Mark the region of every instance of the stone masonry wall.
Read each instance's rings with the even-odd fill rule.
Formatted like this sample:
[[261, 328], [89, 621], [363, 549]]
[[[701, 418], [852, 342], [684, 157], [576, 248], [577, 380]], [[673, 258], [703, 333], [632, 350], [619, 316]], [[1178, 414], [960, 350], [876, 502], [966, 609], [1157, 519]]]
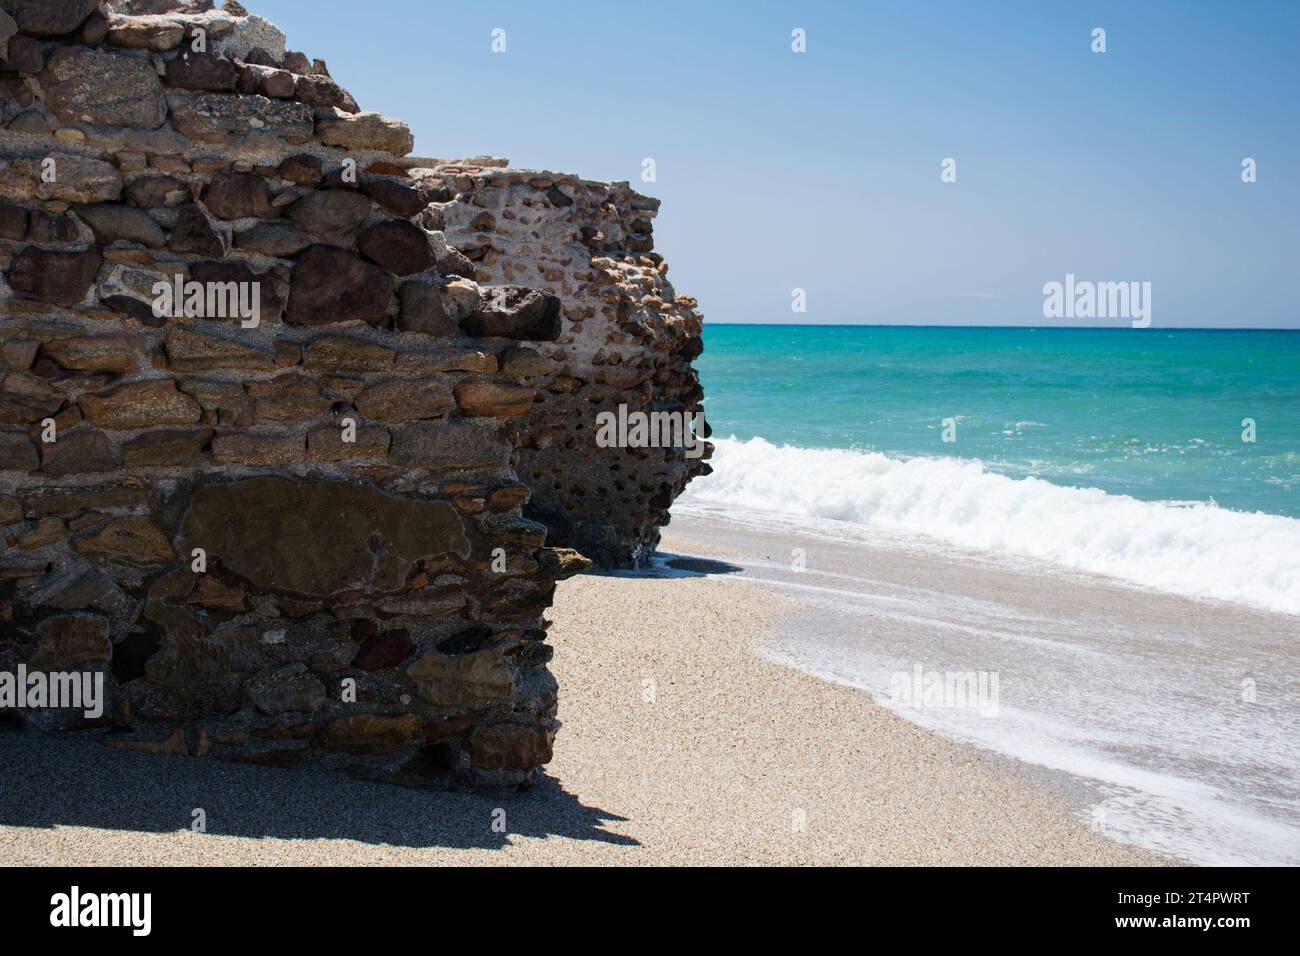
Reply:
[[653, 249], [652, 232], [660, 201], [635, 193], [628, 184], [588, 181], [569, 174], [506, 169], [503, 160], [482, 159], [457, 161], [407, 159], [411, 174], [436, 200], [422, 215], [473, 262], [478, 281], [535, 288], [559, 298], [559, 335], [536, 349], [554, 364], [541, 381], [540, 401], [529, 418], [518, 462], [519, 475], [534, 488], [525, 513], [549, 526], [551, 543], [572, 547], [606, 567], [636, 567], [653, 555], [671, 504], [693, 477], [709, 473], [707, 443], [690, 455], [685, 448], [600, 448], [595, 441], [597, 416], [622, 404], [637, 412], [690, 414], [701, 411], [702, 389], [691, 363], [702, 351], [702, 318], [693, 297], [677, 294], [668, 278], [668, 264]]
[[[699, 401], [688, 358], [698, 350], [698, 317], [688, 300], [674, 298], [648, 242], [649, 202], [625, 189], [520, 173], [411, 170], [412, 137], [404, 124], [361, 109], [321, 62], [287, 50], [279, 30], [230, 1], [219, 11], [205, 0], [0, 0], [0, 626], [0, 670], [86, 671], [104, 675], [109, 705], [97, 720], [73, 710], [9, 710], [26, 725], [98, 735], [112, 747], [283, 765], [312, 763], [408, 784], [525, 786], [549, 758], [558, 721], [544, 616], [557, 581], [588, 565], [576, 552], [546, 546], [546, 528], [523, 514], [536, 490], [536, 511], [616, 560], [636, 557], [690, 472], [669, 456], [617, 465], [573, 463], [575, 407], [591, 401]], [[158, 315], [159, 287], [179, 280], [261, 296], [256, 326], [203, 306]], [[532, 253], [509, 230], [517, 224], [545, 237]], [[586, 244], [562, 237], [576, 225]]]

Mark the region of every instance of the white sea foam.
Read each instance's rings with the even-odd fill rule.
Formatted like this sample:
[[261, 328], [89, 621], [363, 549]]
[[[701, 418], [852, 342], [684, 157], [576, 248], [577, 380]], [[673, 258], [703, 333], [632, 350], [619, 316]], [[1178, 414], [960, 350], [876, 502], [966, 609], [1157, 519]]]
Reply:
[[760, 438], [744, 441], [715, 438], [714, 475], [693, 482], [681, 503], [776, 513], [808, 519], [834, 519], [896, 534], [921, 535], [960, 547], [1030, 558], [1081, 571], [1099, 573], [1176, 594], [1237, 602], [1277, 612], [1300, 615], [1300, 520], [1283, 516], [1236, 512], [1202, 504], [1185, 506], [1143, 501], [1090, 488], [1064, 487], [1034, 478], [1015, 479], [991, 472], [978, 461], [949, 458], [894, 459], [880, 453], [774, 445]]

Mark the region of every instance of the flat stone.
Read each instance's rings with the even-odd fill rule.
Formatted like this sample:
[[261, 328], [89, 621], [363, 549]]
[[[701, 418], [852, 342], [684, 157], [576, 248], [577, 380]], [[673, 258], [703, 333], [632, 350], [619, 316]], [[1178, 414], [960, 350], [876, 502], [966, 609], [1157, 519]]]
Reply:
[[495, 382], [488, 380], [458, 382], [455, 388], [455, 401], [464, 414], [471, 417], [511, 417], [526, 414], [530, 411], [537, 394], [536, 390], [515, 385]]
[[128, 442], [123, 446], [123, 466], [129, 469], [184, 467], [195, 465], [203, 459], [203, 449], [211, 441], [213, 434], [212, 429], [202, 428], [151, 431]]
[[512, 450], [509, 444], [500, 436], [494, 423], [469, 421], [451, 418], [437, 421], [403, 426], [393, 431], [393, 442], [389, 457], [390, 462], [398, 466], [416, 468], [432, 472], [507, 468], [511, 463]]
[[168, 366], [171, 370], [184, 373], [220, 369], [273, 370], [275, 365], [273, 352], [231, 340], [178, 328], [170, 331], [165, 341]]
[[214, 438], [211, 443], [212, 455], [215, 461], [243, 464], [258, 467], [282, 467], [299, 463], [305, 459], [305, 438], [299, 435], [275, 435], [223, 434]]
[[299, 258], [293, 272], [286, 320], [293, 325], [317, 325], [360, 320], [372, 325], [384, 324], [393, 292], [394, 281], [388, 273], [354, 255], [336, 247], [314, 246]]
[[25, 601], [33, 607], [50, 608], [67, 611], [95, 609], [112, 615], [126, 606], [127, 598], [111, 577], [98, 568], [86, 566], [58, 567], [41, 581], [35, 589], [25, 595]]
[[552, 373], [556, 368], [556, 362], [530, 348], [524, 347], [509, 347], [500, 356], [500, 371], [503, 376], [515, 379], [528, 379], [540, 377]]
[[308, 347], [304, 360], [304, 369], [314, 372], [339, 373], [365, 373], [389, 370], [394, 366], [395, 350], [366, 340], [327, 335], [313, 340]]
[[387, 152], [397, 156], [406, 156], [414, 149], [414, 139], [408, 126], [403, 122], [371, 112], [348, 114], [336, 109], [316, 121], [316, 132], [324, 144], [355, 150], [370, 150]]
[[268, 184], [262, 177], [245, 173], [227, 173], [216, 176], [204, 191], [202, 201], [209, 211], [219, 218], [227, 220], [236, 220], [250, 218], [272, 219], [280, 217], [280, 209], [272, 205]]
[[300, 421], [316, 417], [331, 407], [331, 400], [322, 396], [319, 383], [296, 372], [289, 372], [268, 380], [250, 382], [246, 388], [249, 395], [255, 402], [256, 421], [287, 422]]
[[73, 32], [98, 9], [99, 0], [8, 0], [5, 5], [6, 10], [12, 15], [23, 32], [39, 36], [58, 36]]
[[41, 622], [37, 629], [39, 640], [36, 652], [31, 662], [31, 669], [45, 672], [64, 670], [88, 663], [106, 661], [111, 657], [112, 649], [109, 636], [109, 621], [98, 615], [76, 614], [51, 617]]
[[236, 135], [253, 133], [274, 135], [290, 143], [303, 143], [311, 139], [314, 128], [314, 114], [310, 106], [295, 101], [275, 100], [266, 97], [223, 93], [205, 93], [195, 94], [173, 93], [171, 103], [172, 123], [181, 134], [205, 141], [221, 143]]
[[287, 223], [261, 223], [251, 228], [236, 233], [234, 245], [238, 249], [279, 258], [294, 257], [311, 246], [314, 241], [311, 235]]
[[321, 237], [336, 241], [343, 240], [354, 232], [370, 215], [372, 208], [370, 200], [363, 195], [349, 190], [337, 189], [310, 193], [289, 207], [287, 215], [298, 226]]
[[166, 120], [168, 111], [159, 77], [148, 60], [112, 52], [78, 47], [62, 47], [51, 56], [39, 80], [45, 92], [47, 107], [66, 123], [88, 122], [104, 125], [156, 130]]
[[471, 766], [483, 769], [502, 769], [527, 770], [549, 763], [553, 757], [551, 737], [544, 729], [533, 726], [515, 723], [499, 723], [477, 726], [472, 730], [466, 744], [466, 750], [469, 755]]
[[53, 340], [45, 345], [44, 354], [65, 370], [125, 374], [135, 369], [142, 359], [147, 358], [148, 344], [133, 336], [122, 334], [108, 334], [71, 337]]
[[380, 179], [372, 179], [363, 183], [361, 187], [362, 192], [391, 213], [404, 219], [409, 219], [424, 210], [430, 204], [419, 191], [407, 185], [392, 180]]
[[358, 234], [357, 243], [359, 251], [369, 259], [398, 276], [406, 276], [425, 271], [433, 266], [433, 256], [427, 233], [421, 228], [405, 220], [388, 220], [366, 228]]
[[276, 476], [197, 488], [182, 526], [184, 548], [205, 547], [210, 556], [219, 556], [226, 570], [264, 590], [318, 599], [348, 591], [385, 592], [401, 588], [417, 562], [453, 555], [467, 558], [470, 548], [459, 513], [448, 502], [391, 497], [368, 485], [344, 482], [297, 483]]
[[247, 681], [244, 688], [248, 699], [262, 714], [275, 715], [292, 712], [312, 713], [320, 709], [326, 702], [326, 689], [320, 680], [311, 673], [306, 664], [299, 662], [294, 662], [275, 669], [261, 672]]
[[355, 401], [359, 413], [370, 420], [401, 423], [442, 417], [456, 408], [457, 403], [451, 389], [443, 382], [435, 380], [405, 379], [394, 379], [372, 385], [364, 390]]
[[93, 283], [102, 261], [101, 251], [94, 247], [81, 252], [69, 252], [27, 247], [15, 256], [6, 275], [10, 287], [14, 290], [57, 305], [70, 306], [83, 302]]
[[172, 50], [180, 45], [185, 35], [185, 26], [181, 21], [161, 16], [148, 16], [126, 17], [114, 14], [108, 18], [107, 41], [112, 45], [125, 48], [164, 52]]
[[168, 62], [163, 81], [169, 86], [192, 90], [211, 92], [233, 92], [236, 87], [238, 72], [233, 61], [214, 51], [198, 53], [186, 48], [177, 58]]
[[154, 219], [141, 209], [125, 205], [104, 204], [78, 207], [75, 211], [78, 217], [90, 227], [98, 243], [107, 244], [119, 241], [134, 242], [150, 248], [162, 248], [165, 238], [162, 229]]
[[553, 341], [558, 338], [561, 330], [560, 314], [561, 304], [559, 297], [515, 286], [501, 286], [484, 289], [483, 300], [475, 313], [461, 323], [461, 327], [467, 334], [478, 337], [505, 338], [521, 340]]
[[135, 430], [170, 425], [193, 425], [201, 418], [201, 409], [193, 398], [178, 391], [174, 379], [161, 379], [123, 385], [104, 393], [80, 396], [79, 405], [86, 419], [99, 427], [111, 430]]
[[337, 718], [325, 726], [316, 741], [316, 746], [325, 751], [342, 752], [358, 755], [380, 755], [399, 751], [415, 742], [420, 736], [420, 720], [413, 715], [387, 716], [363, 714]]
[[391, 439], [388, 429], [378, 425], [359, 425], [355, 432], [355, 442], [344, 442], [342, 428], [335, 425], [326, 425], [313, 429], [308, 435], [308, 460], [314, 462], [341, 462], [382, 459], [387, 455]]
[[74, 546], [77, 552], [89, 557], [96, 557], [138, 565], [147, 565], [172, 562], [176, 556], [171, 544], [164, 533], [147, 517], [133, 516], [113, 519], [98, 534], [75, 541]]

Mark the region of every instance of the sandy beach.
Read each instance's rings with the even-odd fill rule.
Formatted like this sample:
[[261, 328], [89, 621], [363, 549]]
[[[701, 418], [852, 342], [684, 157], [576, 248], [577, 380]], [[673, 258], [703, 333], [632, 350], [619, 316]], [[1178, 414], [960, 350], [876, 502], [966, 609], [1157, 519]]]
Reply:
[[[524, 795], [480, 796], [409, 790], [316, 773], [231, 765], [198, 759], [151, 757], [12, 732], [0, 733], [0, 761], [8, 769], [0, 800], [0, 864], [104, 865], [789, 864], [1142, 864], [1161, 858], [1108, 840], [1089, 829], [1086, 814], [1067, 788], [996, 755], [952, 742], [876, 705], [867, 694], [764, 659], [753, 651], [797, 605], [733, 574], [701, 573], [695, 576], [584, 576], [562, 583], [552, 617], [563, 726], [546, 782]], [[665, 551], [700, 557], [683, 565], [707, 573], [727, 567], [709, 560], [707, 543], [668, 534]], [[198, 808], [206, 813], [207, 833], [189, 832]]]

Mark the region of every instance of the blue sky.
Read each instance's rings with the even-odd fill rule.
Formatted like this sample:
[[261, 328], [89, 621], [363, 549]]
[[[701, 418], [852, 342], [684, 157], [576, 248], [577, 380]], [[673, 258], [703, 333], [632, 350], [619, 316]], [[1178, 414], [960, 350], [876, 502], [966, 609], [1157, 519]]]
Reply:
[[[1042, 318], [1043, 284], [1073, 273], [1080, 279], [1152, 282], [1152, 326], [1300, 327], [1295, 281], [1300, 266], [1300, 2], [1285, 0], [893, 2], [506, 2], [448, 4], [426, 0], [246, 0], [246, 6], [286, 29], [291, 47], [322, 58], [364, 106], [410, 122], [421, 156], [501, 155], [517, 166], [639, 182], [643, 157], [655, 158], [658, 181], [637, 187], [665, 200], [655, 235], [679, 291], [697, 296], [709, 322], [1080, 325]], [[957, 183], [940, 182], [940, 163], [949, 156], [957, 162]], [[806, 289], [807, 313], [791, 313], [791, 289]], [[1107, 53], [1090, 51], [1093, 27], [1107, 30]], [[1241, 161], [1256, 159], [1258, 182], [1241, 183]], [[789, 34], [806, 29], [808, 53], [792, 53]], [[490, 33], [506, 29], [507, 53], [492, 54]]]

